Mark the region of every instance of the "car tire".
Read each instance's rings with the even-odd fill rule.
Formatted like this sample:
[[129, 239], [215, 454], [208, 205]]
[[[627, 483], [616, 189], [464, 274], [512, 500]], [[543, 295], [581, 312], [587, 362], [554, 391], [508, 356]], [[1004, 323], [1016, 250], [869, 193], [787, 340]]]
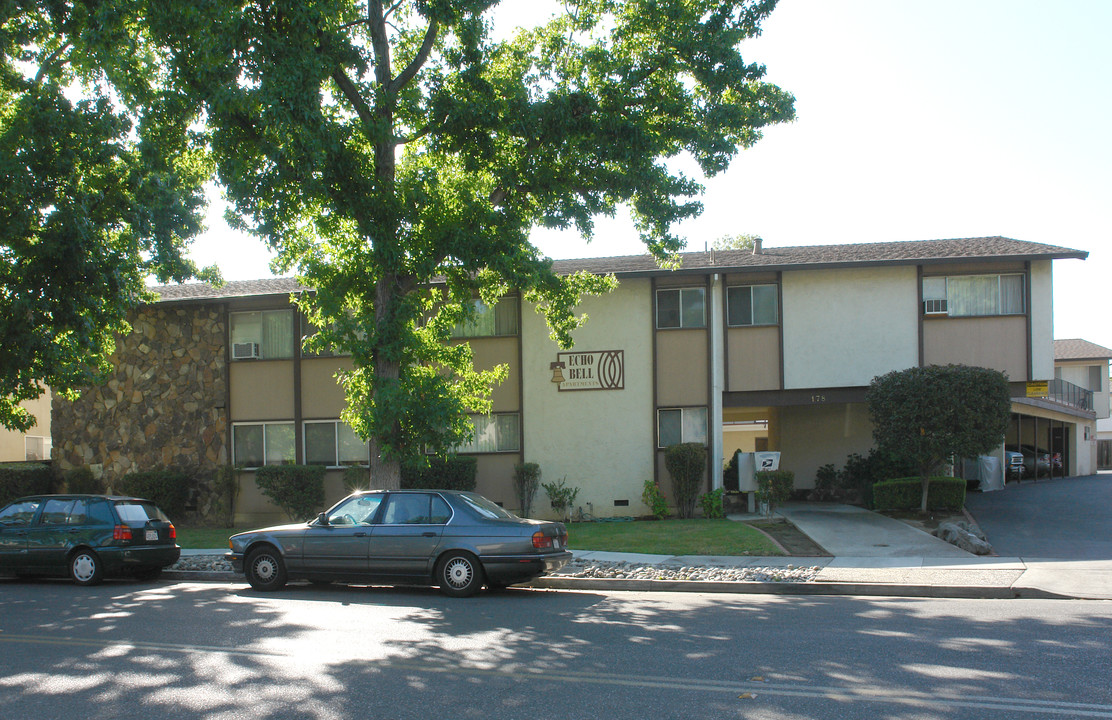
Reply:
[[74, 583], [80, 586], [91, 586], [99, 584], [103, 578], [103, 568], [98, 555], [90, 549], [79, 549], [70, 556], [69, 564], [70, 576]]
[[470, 553], [459, 551], [453, 551], [444, 555], [437, 564], [436, 577], [439, 587], [447, 594], [454, 597], [465, 597], [472, 596], [480, 590], [484, 583], [484, 576], [481, 565], [476, 557]]
[[271, 547], [264, 547], [250, 553], [247, 557], [245, 565], [245, 573], [248, 581], [252, 588], [262, 591], [274, 591], [283, 588], [287, 581], [287, 572], [282, 558], [279, 552]]

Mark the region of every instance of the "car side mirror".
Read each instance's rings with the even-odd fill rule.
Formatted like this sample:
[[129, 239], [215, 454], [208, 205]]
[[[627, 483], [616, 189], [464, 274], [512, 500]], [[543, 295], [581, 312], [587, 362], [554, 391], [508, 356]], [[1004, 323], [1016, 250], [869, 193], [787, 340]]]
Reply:
[[316, 522], [319, 525], [326, 526], [330, 525], [327, 516], [325, 512], [322, 512], [317, 515]]

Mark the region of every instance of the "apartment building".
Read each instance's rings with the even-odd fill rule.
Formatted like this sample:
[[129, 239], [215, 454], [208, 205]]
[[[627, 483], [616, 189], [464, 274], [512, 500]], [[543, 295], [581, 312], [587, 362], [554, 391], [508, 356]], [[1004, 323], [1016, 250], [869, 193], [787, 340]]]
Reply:
[[[707, 487], [721, 484], [720, 468], [737, 448], [777, 450], [799, 487], [811, 487], [817, 467], [872, 448], [872, 428], [864, 400], [867, 385], [878, 374], [919, 365], [961, 363], [1004, 370], [1013, 384], [1013, 425], [1000, 447], [1027, 443], [1060, 449], [1066, 473], [1088, 473], [1095, 466], [1093, 401], [1054, 391], [1073, 376], [1056, 377], [1051, 295], [1054, 260], [1086, 258], [1083, 251], [998, 237], [944, 240], [752, 249], [683, 254], [680, 269], [663, 271], [649, 255], [557, 261], [556, 270], [613, 274], [620, 283], [613, 293], [585, 299], [579, 309], [591, 318], [574, 336], [575, 348], [563, 351], [550, 340], [543, 318], [514, 294], [504, 298], [455, 334], [472, 345], [478, 366], [508, 365], [508, 379], [493, 391], [493, 413], [474, 417], [475, 440], [458, 450], [478, 458], [478, 491], [513, 509], [513, 465], [536, 461], [545, 478], [581, 488], [576, 503], [597, 516], [644, 515], [641, 493], [645, 479], [657, 479], [668, 489], [663, 448], [677, 442], [704, 442], [709, 448]], [[297, 341], [307, 328], [289, 301], [291, 293], [310, 292], [289, 278], [264, 281], [159, 287], [160, 300], [139, 312], [132, 335], [121, 340], [115, 377], [72, 404], [54, 404], [54, 459], [62, 468], [90, 464], [110, 478], [138, 466], [178, 466], [211, 473], [228, 462], [244, 467], [238, 517], [245, 522], [276, 518], [278, 512], [254, 488], [250, 468], [275, 462], [320, 463], [327, 466], [329, 499], [342, 495], [342, 467], [367, 461], [367, 447], [339, 419], [344, 397], [333, 376], [350, 359], [305, 354]]]

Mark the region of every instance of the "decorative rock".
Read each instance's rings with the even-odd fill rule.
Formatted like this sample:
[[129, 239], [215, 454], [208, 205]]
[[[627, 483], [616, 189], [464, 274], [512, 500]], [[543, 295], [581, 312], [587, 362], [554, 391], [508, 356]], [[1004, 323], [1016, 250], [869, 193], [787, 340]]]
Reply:
[[937, 537], [966, 551], [976, 555], [987, 555], [992, 553], [992, 548], [980, 531], [967, 523], [963, 522], [954, 523], [950, 522], [942, 522], [933, 534]]

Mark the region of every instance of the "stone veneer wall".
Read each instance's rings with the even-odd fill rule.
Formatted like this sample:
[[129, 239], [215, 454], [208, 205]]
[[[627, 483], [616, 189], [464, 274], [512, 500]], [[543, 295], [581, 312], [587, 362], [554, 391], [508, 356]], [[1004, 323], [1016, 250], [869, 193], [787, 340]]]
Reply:
[[228, 462], [227, 387], [225, 368], [225, 316], [219, 304], [171, 308], [153, 305], [140, 308], [131, 319], [132, 332], [118, 339], [112, 362], [115, 369], [102, 386], [87, 389], [73, 402], [55, 396], [52, 407], [53, 463], [62, 472], [85, 465], [108, 483], [130, 472], [174, 468], [207, 480]]

